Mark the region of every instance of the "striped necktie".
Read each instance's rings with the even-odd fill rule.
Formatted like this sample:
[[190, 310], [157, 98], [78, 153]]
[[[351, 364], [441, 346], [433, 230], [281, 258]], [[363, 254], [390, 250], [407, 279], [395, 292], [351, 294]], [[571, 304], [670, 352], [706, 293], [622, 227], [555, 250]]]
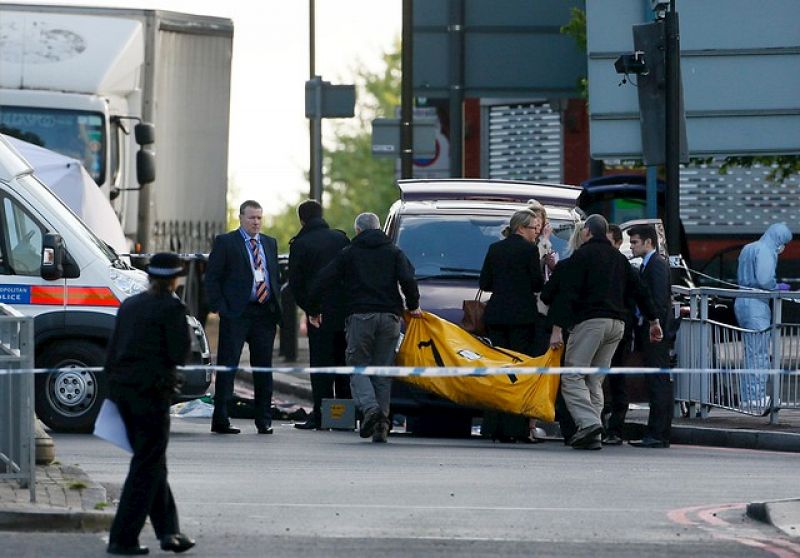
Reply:
[[[251, 238], [250, 241], [251, 249], [253, 256], [254, 269], [264, 271], [263, 264], [257, 242], [255, 238]], [[256, 298], [259, 303], [264, 303], [269, 295], [269, 291], [265, 281], [261, 281], [256, 284]], [[262, 275], [266, 278], [266, 273]]]

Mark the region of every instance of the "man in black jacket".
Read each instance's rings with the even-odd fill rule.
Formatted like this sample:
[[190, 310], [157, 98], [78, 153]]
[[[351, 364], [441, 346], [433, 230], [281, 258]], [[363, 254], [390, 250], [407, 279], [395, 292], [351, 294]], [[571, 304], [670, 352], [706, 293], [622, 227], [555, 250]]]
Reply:
[[[344, 231], [330, 229], [323, 217], [323, 207], [315, 200], [307, 200], [298, 205], [297, 212], [301, 225], [300, 232], [290, 241], [289, 264], [289, 284], [298, 306], [306, 313], [311, 368], [322, 367], [345, 366], [346, 340], [344, 330], [344, 290], [339, 282], [323, 293], [321, 305], [325, 319], [319, 328], [311, 326], [307, 319], [310, 313], [309, 302], [309, 288], [321, 269], [326, 265], [345, 247], [350, 243]], [[321, 399], [334, 397], [347, 399], [351, 397], [348, 376], [329, 373], [311, 373], [311, 382], [313, 401], [312, 416], [304, 423], [294, 424], [297, 429], [319, 429], [321, 425]]]
[[[565, 354], [565, 367], [585, 367], [608, 368], [617, 346], [623, 334], [626, 311], [626, 299], [633, 297], [649, 322], [650, 339], [661, 339], [663, 335], [652, 301], [625, 257], [607, 239], [608, 222], [601, 215], [591, 215], [586, 220], [582, 233], [585, 243], [570, 257], [559, 292], [550, 308], [554, 325], [550, 345], [557, 348], [563, 345], [561, 329], [573, 325]], [[601, 449], [601, 413], [603, 405], [602, 374], [563, 373], [561, 377], [561, 392], [578, 429], [568, 442], [576, 449]]]
[[[665, 331], [670, 331], [671, 311], [671, 285], [669, 263], [657, 252], [658, 238], [655, 228], [649, 225], [641, 225], [632, 228], [629, 232], [631, 248], [634, 256], [642, 258], [640, 277], [647, 288], [654, 302], [657, 318], [664, 324]], [[646, 435], [639, 441], [631, 441], [632, 446], [649, 448], [669, 448], [674, 400], [673, 389], [669, 373], [664, 372], [644, 375], [648, 391], [650, 407]], [[643, 352], [645, 367], [665, 369], [669, 367], [669, 339], [653, 340], [649, 338], [646, 326], [640, 316], [634, 328], [634, 338], [636, 349]]]
[[[327, 318], [320, 314], [322, 294], [337, 282], [343, 282], [346, 295], [346, 329], [347, 345], [346, 360], [348, 366], [391, 366], [394, 362], [396, 349], [399, 338], [403, 302], [398, 289], [398, 283], [405, 299], [405, 306], [413, 316], [421, 316], [418, 287], [415, 280], [413, 267], [407, 258], [380, 229], [379, 219], [374, 213], [361, 213], [355, 220], [355, 237], [350, 246], [344, 249], [321, 271], [310, 292], [309, 301], [311, 326], [319, 327]], [[361, 438], [372, 437], [373, 442], [387, 442], [391, 389], [391, 377], [352, 374], [350, 381], [353, 398], [364, 416], [360, 431]]]

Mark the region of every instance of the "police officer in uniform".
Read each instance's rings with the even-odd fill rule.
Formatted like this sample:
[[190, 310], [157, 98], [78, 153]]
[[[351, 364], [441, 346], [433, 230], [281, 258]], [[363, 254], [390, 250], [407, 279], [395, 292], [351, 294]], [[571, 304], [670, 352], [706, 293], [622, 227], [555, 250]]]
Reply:
[[160, 253], [153, 256], [147, 270], [150, 281], [149, 289], [124, 301], [118, 311], [115, 329], [109, 344], [105, 369], [110, 381], [110, 399], [116, 403], [125, 426], [133, 452], [129, 472], [122, 491], [117, 512], [111, 528], [107, 553], [121, 555], [139, 555], [148, 553], [148, 548], [139, 544], [138, 537], [148, 515], [163, 551], [184, 552], [196, 543], [180, 531], [176, 507], [167, 478], [166, 453], [170, 428], [169, 408], [173, 394], [178, 384], [176, 366], [184, 364], [190, 349], [190, 338], [185, 316], [185, 306], [174, 294], [177, 277], [184, 274], [183, 263], [175, 253]]

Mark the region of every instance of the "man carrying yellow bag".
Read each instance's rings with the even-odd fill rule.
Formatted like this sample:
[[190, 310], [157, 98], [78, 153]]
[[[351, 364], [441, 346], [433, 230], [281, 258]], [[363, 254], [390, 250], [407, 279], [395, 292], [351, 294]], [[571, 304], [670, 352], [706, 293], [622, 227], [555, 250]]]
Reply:
[[559, 366], [562, 349], [552, 349], [537, 358], [501, 348], [491, 347], [458, 326], [429, 313], [423, 313], [422, 318], [406, 319], [406, 333], [396, 358], [397, 366], [424, 367], [510, 368], [509, 374], [435, 377], [411, 376], [400, 378], [404, 381], [462, 405], [504, 411], [524, 415], [546, 421], [553, 421], [555, 417], [555, 401], [559, 386], [559, 376], [554, 374], [517, 374], [512, 369], [521, 367], [542, 368]]

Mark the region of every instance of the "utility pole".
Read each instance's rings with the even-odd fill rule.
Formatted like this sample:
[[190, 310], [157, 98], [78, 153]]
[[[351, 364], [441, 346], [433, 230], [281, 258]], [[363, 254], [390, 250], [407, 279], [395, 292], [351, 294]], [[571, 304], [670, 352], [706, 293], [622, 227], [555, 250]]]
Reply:
[[449, 130], [450, 152], [450, 176], [456, 178], [463, 176], [463, 163], [462, 159], [463, 145], [463, 114], [464, 92], [464, 35], [465, 9], [464, 0], [449, 0], [449, 22], [448, 26], [449, 48]]
[[[310, 154], [309, 162], [310, 198], [322, 202], [322, 149], [321, 126], [322, 119], [321, 110], [321, 87], [317, 87], [316, 94], [316, 116], [309, 119], [310, 131]], [[321, 79], [316, 77], [315, 64], [315, 0], [309, 0], [309, 80]]]
[[675, 0], [670, 0], [670, 9], [665, 15], [665, 56], [666, 78], [666, 136], [665, 140], [666, 194], [666, 204], [665, 221], [668, 249], [670, 256], [679, 255], [681, 251], [680, 234], [680, 216], [679, 212], [680, 202], [680, 177], [679, 172], [681, 141], [680, 127], [681, 123], [680, 80], [680, 56], [679, 23], [675, 4]]
[[401, 179], [413, 178], [413, 0], [403, 0], [402, 9], [402, 46], [401, 69], [402, 76], [401, 91], [401, 105], [400, 126], [401, 136], [400, 141]]

